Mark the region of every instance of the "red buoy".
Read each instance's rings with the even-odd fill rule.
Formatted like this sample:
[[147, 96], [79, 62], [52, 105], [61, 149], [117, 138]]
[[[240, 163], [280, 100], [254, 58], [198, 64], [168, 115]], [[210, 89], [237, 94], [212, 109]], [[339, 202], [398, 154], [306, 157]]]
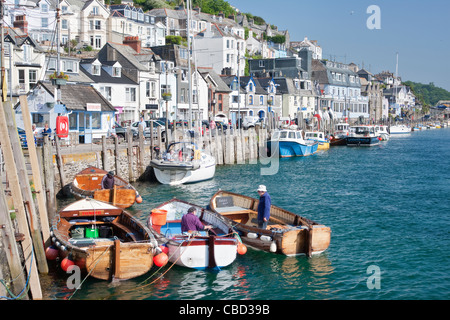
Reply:
[[168, 260], [168, 255], [163, 252], [159, 254], [155, 256], [154, 256], [153, 260], [155, 265], [159, 267], [161, 267], [167, 264]]
[[68, 258], [64, 258], [61, 262], [61, 267], [63, 271], [67, 272], [68, 268], [71, 266], [75, 264], [74, 261]]
[[47, 260], [53, 261], [54, 259], [55, 261], [59, 254], [59, 251], [56, 246], [52, 245], [50, 247], [46, 248], [45, 252]]
[[162, 245], [158, 248], [162, 249], [160, 250], [167, 255], [169, 252], [169, 248], [167, 246], [163, 245]]
[[237, 247], [237, 250], [238, 254], [243, 255], [247, 252], [247, 248], [243, 243], [239, 243]]

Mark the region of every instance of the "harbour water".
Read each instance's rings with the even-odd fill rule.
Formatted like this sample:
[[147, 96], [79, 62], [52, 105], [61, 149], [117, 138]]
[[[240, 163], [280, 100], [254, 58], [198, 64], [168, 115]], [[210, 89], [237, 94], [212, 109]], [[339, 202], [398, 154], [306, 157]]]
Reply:
[[255, 197], [258, 184], [265, 184], [274, 204], [331, 227], [331, 243], [327, 251], [311, 258], [282, 256], [248, 249], [247, 254], [238, 257], [232, 265], [220, 271], [197, 271], [174, 266], [168, 270], [169, 265], [160, 271], [154, 268], [147, 274], [136, 279], [113, 284], [88, 278], [75, 293], [66, 286], [67, 275], [52, 267], [49, 274], [41, 277], [44, 299], [98, 300], [179, 300], [183, 299], [232, 300], [405, 300], [446, 300], [450, 298], [450, 257], [448, 250], [450, 243], [450, 128], [412, 132], [409, 136], [396, 136], [376, 147], [364, 148], [334, 147], [305, 158], [280, 159], [278, 172], [273, 175], [261, 175], [262, 164], [218, 166], [213, 180], [190, 185], [168, 186], [146, 181], [134, 184], [143, 198], [143, 203], [134, 205], [131, 210], [140, 220], [145, 221], [152, 207], [174, 197], [205, 206], [211, 197], [219, 188]]

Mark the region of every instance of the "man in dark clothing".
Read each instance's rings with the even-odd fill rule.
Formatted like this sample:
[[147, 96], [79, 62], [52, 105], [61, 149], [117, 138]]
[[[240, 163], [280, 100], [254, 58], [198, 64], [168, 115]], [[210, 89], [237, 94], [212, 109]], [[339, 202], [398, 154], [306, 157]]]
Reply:
[[258, 206], [258, 214], [257, 218], [258, 224], [258, 228], [266, 229], [270, 216], [271, 199], [266, 189], [266, 186], [262, 185], [260, 185], [257, 191], [260, 196], [260, 198]]
[[113, 189], [114, 187], [114, 173], [115, 172], [111, 171], [104, 176], [101, 182], [101, 185], [102, 189]]
[[183, 215], [182, 219], [181, 220], [181, 231], [184, 232], [196, 232], [211, 229], [211, 226], [204, 226], [196, 215], [197, 209], [194, 207], [190, 207], [188, 210], [187, 214]]

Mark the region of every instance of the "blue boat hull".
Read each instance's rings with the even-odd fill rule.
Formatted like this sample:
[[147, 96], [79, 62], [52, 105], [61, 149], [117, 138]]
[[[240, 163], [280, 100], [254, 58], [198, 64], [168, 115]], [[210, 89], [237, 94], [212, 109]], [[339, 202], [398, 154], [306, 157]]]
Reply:
[[379, 138], [377, 137], [347, 137], [347, 146], [374, 146], [379, 144], [380, 142]]
[[[288, 157], [306, 156], [311, 155], [317, 152], [318, 148], [318, 143], [310, 144], [302, 144], [297, 142], [291, 141], [278, 141], [279, 151], [279, 156], [283, 158]], [[275, 146], [278, 142], [268, 142], [267, 146], [269, 150], [272, 150], [271, 145], [272, 143]]]

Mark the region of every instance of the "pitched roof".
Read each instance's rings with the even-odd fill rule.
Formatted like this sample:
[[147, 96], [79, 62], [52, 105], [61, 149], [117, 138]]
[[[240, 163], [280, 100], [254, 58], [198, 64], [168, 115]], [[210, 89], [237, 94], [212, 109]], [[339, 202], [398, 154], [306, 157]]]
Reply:
[[[101, 103], [101, 111], [116, 111], [112, 104], [108, 101], [94, 88], [90, 85], [86, 84], [65, 84], [67, 85], [60, 86], [61, 102], [66, 106], [67, 110], [86, 110], [87, 103]], [[53, 96], [56, 86], [54, 86], [49, 82], [44, 81], [38, 83]]]

